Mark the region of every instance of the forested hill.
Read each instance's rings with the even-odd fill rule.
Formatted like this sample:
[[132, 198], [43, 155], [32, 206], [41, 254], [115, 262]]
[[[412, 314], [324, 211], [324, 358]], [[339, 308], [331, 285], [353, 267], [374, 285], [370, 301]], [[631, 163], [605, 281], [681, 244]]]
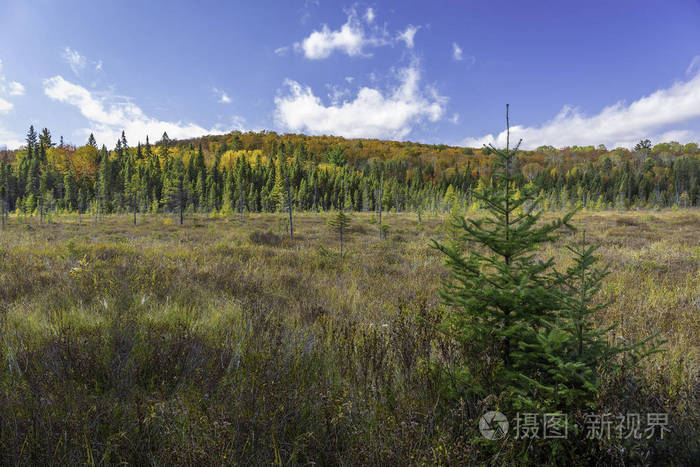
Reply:
[[[290, 201], [297, 210], [344, 208], [354, 210], [377, 210], [381, 197], [383, 210], [441, 210], [473, 208], [470, 190], [491, 181], [492, 157], [486, 147], [478, 149], [416, 143], [264, 132], [234, 133], [177, 141], [164, 134], [157, 142], [130, 143], [125, 134], [111, 147], [99, 146], [92, 135], [84, 146], [77, 147], [54, 141], [48, 129], [36, 133], [33, 127], [28, 130], [25, 147], [15, 151], [3, 151], [0, 166], [0, 191], [3, 211], [32, 212], [46, 209], [112, 212], [143, 211], [259, 212], [280, 210]], [[552, 209], [581, 205], [589, 209], [644, 207], [687, 207], [700, 205], [700, 150], [697, 144], [662, 143], [653, 146], [647, 139], [631, 150], [589, 146], [558, 149], [548, 146], [520, 152], [514, 167], [520, 174], [518, 184], [534, 183], [541, 188], [543, 208]]]

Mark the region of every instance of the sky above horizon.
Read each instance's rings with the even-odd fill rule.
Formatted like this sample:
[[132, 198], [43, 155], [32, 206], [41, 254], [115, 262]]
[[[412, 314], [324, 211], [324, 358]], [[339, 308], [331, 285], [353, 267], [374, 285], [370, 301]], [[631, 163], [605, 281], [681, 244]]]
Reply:
[[54, 138], [82, 146], [92, 131], [99, 143], [111, 148], [123, 129], [130, 143], [158, 140], [164, 131], [176, 139], [240, 130], [262, 130], [415, 141], [477, 147], [485, 143], [505, 144], [505, 103], [511, 104], [511, 140], [523, 139], [523, 147], [584, 145], [633, 146], [638, 140], [700, 142], [700, 0], [588, 2], [550, 1], [424, 1], [344, 2], [317, 0], [215, 2], [168, 1], [4, 0], [0, 6], [0, 147], [15, 148], [23, 144], [28, 125], [49, 128]]

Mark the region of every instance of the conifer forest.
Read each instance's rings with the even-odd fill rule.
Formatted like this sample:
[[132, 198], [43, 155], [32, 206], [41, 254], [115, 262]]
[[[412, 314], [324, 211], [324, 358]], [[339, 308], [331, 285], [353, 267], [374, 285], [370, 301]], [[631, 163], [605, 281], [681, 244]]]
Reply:
[[[232, 134], [172, 142], [166, 133], [156, 142], [138, 142], [131, 147], [125, 134], [110, 147], [98, 145], [92, 134], [84, 146], [75, 147], [54, 141], [48, 128], [39, 132], [32, 126], [28, 130], [24, 149], [3, 152], [0, 170], [0, 192], [7, 212], [91, 212], [106, 213], [149, 212], [242, 213], [278, 212], [291, 202], [298, 211], [322, 211], [344, 209], [360, 212], [377, 211], [380, 197], [384, 209], [399, 212], [449, 212], [452, 208], [468, 210], [476, 206], [472, 191], [493, 183], [493, 155], [488, 147], [477, 149], [374, 140], [319, 137], [269, 132]], [[619, 148], [610, 151], [603, 146], [556, 149], [545, 146], [516, 154], [513, 165], [515, 187], [538, 186], [541, 207], [547, 211], [580, 207], [592, 210], [696, 207], [700, 201], [700, 150], [697, 144], [660, 143], [654, 146], [646, 139], [630, 150]]]

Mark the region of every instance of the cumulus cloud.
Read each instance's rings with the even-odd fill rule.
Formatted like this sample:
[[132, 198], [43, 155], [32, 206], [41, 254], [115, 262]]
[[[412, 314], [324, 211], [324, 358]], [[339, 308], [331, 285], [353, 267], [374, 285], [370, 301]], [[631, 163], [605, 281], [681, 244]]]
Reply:
[[[6, 85], [6, 79], [2, 72], [2, 62], [0, 59], [0, 115], [9, 113], [14, 107], [13, 103], [3, 98], [1, 95], [18, 96], [24, 94], [24, 88], [20, 83], [13, 81]], [[5, 128], [2, 121], [0, 121], [0, 148], [8, 148], [13, 149], [17, 148], [23, 144], [21, 136]]]
[[[572, 106], [566, 106], [551, 120], [540, 126], [527, 127], [523, 126], [515, 126], [511, 128], [511, 141], [523, 140], [523, 148], [534, 148], [541, 145], [549, 145], [560, 147], [575, 145], [593, 145], [604, 144], [609, 147], [625, 146], [630, 147], [641, 139], [649, 137], [659, 142], [670, 139], [688, 141], [698, 138], [698, 132], [669, 128], [670, 126], [684, 123], [700, 117], [700, 72], [687, 81], [677, 82], [668, 88], [660, 89], [629, 104], [619, 102], [605, 108], [596, 115], [588, 116]], [[462, 144], [473, 147], [491, 143], [497, 146], [505, 146], [506, 132], [504, 131], [496, 135], [491, 134], [480, 137], [465, 139]]]
[[218, 94], [218, 103], [226, 104], [230, 104], [232, 101], [228, 94], [225, 92], [215, 87], [214, 86], [213, 91], [217, 96]]
[[303, 8], [299, 11], [303, 14], [301, 14], [300, 21], [302, 24], [306, 24], [311, 17], [312, 8], [320, 6], [320, 2], [317, 0], [305, 0]]
[[25, 91], [24, 86], [20, 83], [16, 81], [12, 81], [8, 82], [7, 79], [2, 70], [2, 60], [0, 60], [0, 113], [7, 113], [13, 109], [14, 107], [13, 103], [4, 98], [3, 96], [7, 97], [12, 96], [22, 96]]
[[[2, 71], [2, 60], [0, 60], [0, 95], [13, 96], [21, 96], [25, 94], [25, 90], [24, 86], [20, 83], [16, 81], [10, 81], [8, 82], [6, 77]], [[9, 108], [12, 108], [12, 104], [6, 101], [5, 108], [9, 103]]]
[[13, 107], [13, 104], [2, 98], [0, 98], [0, 113], [6, 113], [10, 111]]
[[85, 68], [87, 61], [85, 57], [81, 55], [78, 51], [74, 50], [69, 47], [65, 47], [61, 53], [62, 57], [69, 65], [72, 71], [77, 75]]
[[420, 85], [420, 71], [415, 64], [398, 71], [399, 85], [384, 92], [374, 88], [362, 87], [353, 100], [345, 100], [326, 105], [313, 92], [311, 88], [289, 79], [285, 81], [288, 92], [275, 98], [276, 110], [276, 121], [278, 125], [292, 131], [303, 131], [313, 134], [330, 134], [349, 137], [390, 138], [403, 138], [418, 124], [426, 120], [434, 122], [441, 118], [445, 110], [447, 99], [441, 96], [433, 89], [428, 88], [422, 89]]
[[692, 75], [695, 71], [700, 70], [700, 55], [696, 55], [691, 61], [687, 69], [686, 70], [686, 75]]
[[453, 42], [452, 45], [452, 51], [453, 59], [456, 61], [462, 61], [463, 59], [463, 51], [461, 47], [455, 42]]
[[397, 39], [403, 41], [407, 48], [413, 48], [414, 44], [414, 39], [415, 35], [419, 28], [410, 24], [406, 29], [397, 36]]
[[[294, 50], [303, 53], [306, 58], [313, 60], [325, 59], [335, 52], [341, 52], [353, 57], [369, 57], [373, 55], [366, 49], [394, 44], [402, 42], [409, 48], [413, 48], [415, 35], [420, 26], [408, 25], [405, 30], [399, 32], [394, 36], [390, 35], [385, 29], [374, 25], [376, 14], [372, 8], [368, 8], [363, 17], [365, 24], [360, 20], [357, 13], [354, 9], [349, 10], [346, 22], [338, 30], [332, 30], [325, 24], [318, 30], [313, 31], [309, 36], [294, 44]], [[276, 51], [280, 55], [286, 52], [286, 48], [281, 48]]]
[[14, 96], [20, 96], [24, 95], [25, 91], [25, 90], [24, 86], [20, 83], [15, 81], [13, 81], [8, 84], [8, 91], [9, 95]]
[[456, 42], [452, 42], [452, 57], [454, 61], [466, 63], [465, 64], [469, 67], [473, 66], [476, 62], [476, 58], [471, 55], [465, 55], [462, 48]]
[[23, 145], [24, 143], [21, 136], [3, 127], [2, 122], [0, 122], [0, 149], [6, 148], [9, 149], [16, 149]]
[[327, 95], [329, 100], [331, 104], [336, 105], [342, 102], [351, 95], [351, 90], [347, 88], [337, 85], [330, 84], [326, 84], [326, 87], [329, 91]]
[[387, 43], [385, 38], [374, 31], [368, 33], [358, 18], [355, 10], [350, 10], [346, 23], [337, 30], [331, 30], [325, 23], [320, 30], [313, 31], [309, 36], [294, 45], [295, 49], [302, 52], [307, 59], [315, 60], [327, 58], [335, 51], [341, 51], [350, 56], [370, 56], [364, 49], [371, 46], [379, 46]]
[[283, 56], [286, 55], [289, 49], [289, 47], [287, 46], [282, 46], [284, 47], [280, 47], [274, 50], [274, 53], [279, 56]]
[[123, 129], [131, 139], [143, 141], [147, 135], [157, 138], [165, 131], [172, 138], [179, 139], [195, 137], [210, 134], [220, 134], [235, 128], [218, 126], [208, 129], [193, 123], [174, 122], [164, 121], [148, 116], [137, 106], [130, 102], [110, 97], [97, 96], [82, 86], [69, 82], [60, 75], [44, 80], [44, 93], [53, 100], [71, 105], [77, 108], [90, 123], [90, 127], [79, 131], [86, 137], [91, 131], [101, 145], [103, 143], [109, 145], [117, 139]]

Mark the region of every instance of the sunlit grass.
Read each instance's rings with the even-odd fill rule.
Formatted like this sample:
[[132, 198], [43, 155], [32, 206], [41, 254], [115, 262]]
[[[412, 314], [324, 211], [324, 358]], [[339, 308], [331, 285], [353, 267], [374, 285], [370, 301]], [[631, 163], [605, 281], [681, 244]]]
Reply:
[[[473, 440], [479, 406], [445, 401], [430, 362], [455, 358], [459, 350], [432, 327], [442, 312], [437, 292], [447, 273], [441, 255], [429, 246], [430, 238], [445, 238], [444, 218], [406, 213], [390, 213], [382, 217], [392, 232], [380, 242], [374, 214], [355, 214], [340, 258], [337, 237], [327, 229], [325, 215], [308, 213], [295, 216], [295, 240], [289, 240], [280, 215], [253, 215], [242, 219], [189, 215], [184, 226], [164, 223], [165, 216], [125, 216], [92, 217], [73, 215], [54, 217], [52, 223], [40, 225], [37, 218], [12, 218], [0, 237], [0, 305], [2, 333], [0, 463], [85, 464], [89, 451], [97, 463], [175, 464], [266, 463], [416, 464], [427, 463], [469, 464], [488, 461]], [[597, 319], [601, 325], [618, 322], [613, 339], [633, 341], [657, 333], [667, 340], [663, 351], [644, 362], [637, 376], [646, 388], [635, 392], [611, 384], [602, 398], [609, 404], [635, 404], [671, 412], [678, 442], [639, 448], [653, 457], [668, 452], [690, 456], [700, 417], [700, 211], [590, 212], [577, 214], [575, 225], [600, 246], [598, 255], [612, 266], [600, 298], [615, 300]], [[565, 233], [557, 244], [538, 252], [566, 268], [569, 260], [564, 246], [577, 237]]]

